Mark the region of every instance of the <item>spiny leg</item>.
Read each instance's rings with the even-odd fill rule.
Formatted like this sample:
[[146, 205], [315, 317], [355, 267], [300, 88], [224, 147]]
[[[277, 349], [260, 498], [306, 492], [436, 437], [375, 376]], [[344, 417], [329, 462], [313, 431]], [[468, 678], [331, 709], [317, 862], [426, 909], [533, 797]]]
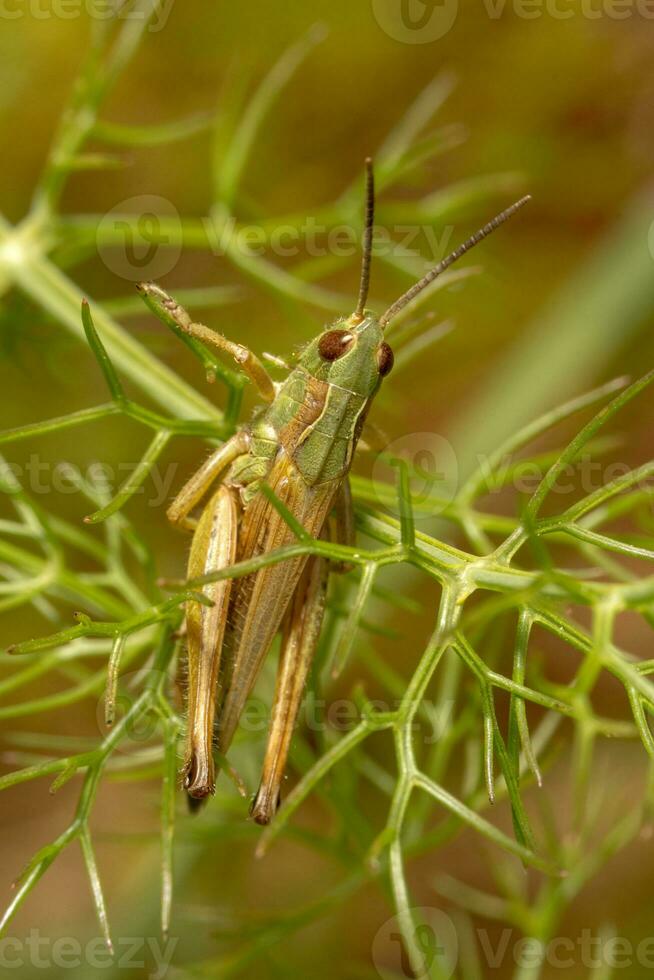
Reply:
[[[187, 602], [188, 651], [188, 693], [186, 746], [184, 764], [184, 785], [190, 797], [201, 799], [214, 792], [215, 780], [213, 753], [213, 730], [217, 682], [227, 619], [232, 580], [225, 580], [204, 585], [202, 591], [214, 603], [211, 608], [196, 602]], [[229, 567], [234, 563], [236, 554], [239, 505], [236, 490], [222, 484], [204, 509], [193, 539], [188, 568], [189, 577], [194, 578]]]
[[240, 431], [208, 457], [204, 463], [193, 475], [182, 488], [168, 508], [167, 513], [168, 520], [175, 525], [187, 529], [194, 529], [194, 524], [188, 520], [188, 516], [197, 505], [215, 480], [219, 478], [234, 460], [248, 451], [249, 445], [249, 434], [245, 431]]
[[232, 342], [203, 324], [194, 322], [186, 310], [159, 286], [153, 282], [138, 283], [137, 289], [152, 302], [147, 305], [166, 323], [166, 316], [172, 318], [181, 330], [200, 341], [212, 345], [222, 352], [232, 356], [239, 367], [254, 384], [265, 401], [272, 402], [276, 394], [274, 382], [258, 357], [246, 347]]
[[324, 613], [328, 571], [326, 559], [315, 557], [308, 561], [294, 595], [285, 620], [276, 688], [272, 711], [271, 723], [260, 786], [251, 809], [251, 815], [258, 824], [267, 824], [272, 819], [279, 803], [281, 788], [291, 741], [302, 699], [306, 681], [318, 642]]

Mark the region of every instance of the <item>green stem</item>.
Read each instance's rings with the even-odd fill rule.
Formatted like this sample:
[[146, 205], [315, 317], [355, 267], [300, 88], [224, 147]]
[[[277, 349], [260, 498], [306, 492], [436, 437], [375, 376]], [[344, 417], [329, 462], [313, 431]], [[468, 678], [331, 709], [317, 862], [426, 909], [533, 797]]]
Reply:
[[[14, 229], [0, 214], [0, 279], [5, 278], [51, 315], [60, 324], [85, 342], [85, 336], [81, 316], [81, 306], [84, 296], [77, 286], [60, 271], [44, 253], [47, 243], [39, 239], [39, 233], [30, 239], [29, 229]], [[93, 306], [93, 319], [110, 357], [122, 375], [128, 378], [159, 405], [177, 417], [211, 419], [221, 423], [222, 413], [156, 358], [99, 307]]]

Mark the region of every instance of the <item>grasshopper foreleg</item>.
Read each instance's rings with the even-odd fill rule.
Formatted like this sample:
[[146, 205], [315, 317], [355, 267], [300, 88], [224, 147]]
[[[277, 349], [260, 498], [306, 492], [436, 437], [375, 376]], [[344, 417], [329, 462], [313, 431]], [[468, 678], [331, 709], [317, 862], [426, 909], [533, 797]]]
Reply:
[[246, 430], [241, 430], [209, 456], [205, 462], [187, 482], [179, 492], [167, 510], [167, 518], [175, 525], [190, 530], [194, 530], [197, 524], [189, 519], [189, 515], [208, 491], [213, 483], [222, 476], [229, 465], [237, 458], [247, 452], [249, 445], [249, 436]]
[[165, 322], [167, 317], [171, 318], [180, 329], [203, 343], [212, 345], [222, 352], [231, 356], [236, 362], [240, 370], [254, 383], [263, 399], [271, 404], [276, 394], [275, 384], [259, 358], [245, 346], [230, 341], [219, 333], [200, 323], [194, 322], [188, 312], [157, 284], [150, 282], [145, 282], [138, 285], [138, 289], [144, 296], [149, 307]]

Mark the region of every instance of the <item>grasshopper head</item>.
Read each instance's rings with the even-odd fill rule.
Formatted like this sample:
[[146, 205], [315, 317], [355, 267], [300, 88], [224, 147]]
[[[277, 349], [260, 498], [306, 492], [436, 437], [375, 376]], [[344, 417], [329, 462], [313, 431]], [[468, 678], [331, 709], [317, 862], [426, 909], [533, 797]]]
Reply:
[[416, 283], [389, 307], [382, 316], [378, 317], [365, 308], [369, 288], [374, 222], [374, 180], [371, 158], [366, 160], [366, 215], [363, 240], [363, 252], [359, 296], [356, 310], [350, 317], [337, 321], [308, 346], [302, 358], [302, 366], [317, 379], [327, 382], [368, 400], [374, 396], [382, 379], [393, 367], [393, 352], [384, 337], [391, 321], [447, 269], [513, 215], [531, 198], [527, 195], [500, 213], [431, 269]]
[[393, 352], [384, 338], [384, 325], [377, 316], [365, 308], [369, 286], [374, 216], [374, 182], [372, 161], [369, 157], [366, 161], [366, 216], [364, 232], [362, 265], [359, 295], [356, 311], [349, 317], [335, 322], [308, 346], [302, 359], [303, 366], [313, 376], [369, 401], [375, 394], [382, 378], [392, 370], [394, 360]]
[[366, 309], [362, 314], [356, 313], [331, 325], [306, 348], [302, 360], [303, 366], [314, 377], [367, 399], [372, 398], [378, 389], [381, 379], [391, 371], [394, 361], [392, 350], [384, 338], [383, 329], [377, 317]]

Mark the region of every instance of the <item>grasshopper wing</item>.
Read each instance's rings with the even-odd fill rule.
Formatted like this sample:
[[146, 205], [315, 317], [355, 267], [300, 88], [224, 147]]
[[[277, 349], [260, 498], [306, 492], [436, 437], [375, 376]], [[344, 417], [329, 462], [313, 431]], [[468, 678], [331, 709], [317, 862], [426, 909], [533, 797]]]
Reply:
[[[218, 720], [218, 747], [223, 754], [229, 748], [242, 711], [275, 635], [279, 629], [308, 557], [301, 555], [263, 568], [234, 582], [230, 610], [229, 633], [226, 639], [229, 653], [224, 680], [224, 696]], [[281, 450], [268, 475], [267, 483], [277, 497], [311, 535], [319, 537], [332, 507], [340, 481], [334, 480], [315, 486], [308, 485], [286, 453]], [[295, 541], [292, 531], [264, 494], [259, 492], [244, 513], [239, 538], [238, 561], [268, 553]]]

